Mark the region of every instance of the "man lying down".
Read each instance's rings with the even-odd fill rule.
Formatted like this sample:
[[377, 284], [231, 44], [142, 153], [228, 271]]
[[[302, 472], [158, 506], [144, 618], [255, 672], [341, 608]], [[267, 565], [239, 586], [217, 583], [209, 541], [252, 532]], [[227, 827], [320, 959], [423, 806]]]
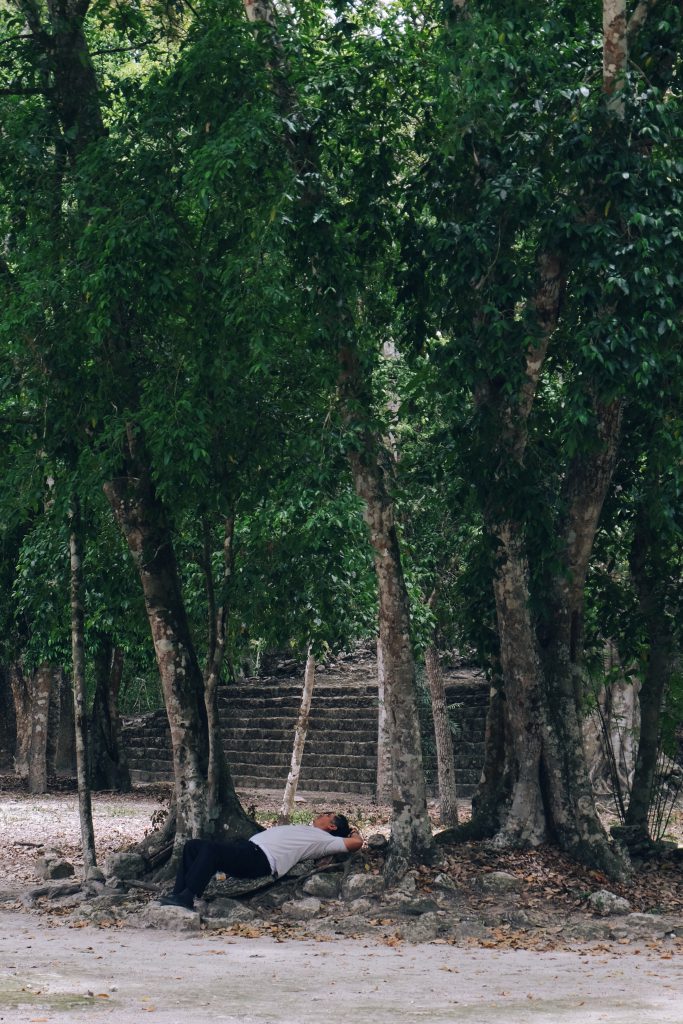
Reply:
[[358, 830], [352, 827], [344, 815], [331, 812], [323, 812], [315, 817], [310, 825], [291, 825], [273, 826], [247, 839], [225, 842], [200, 839], [187, 840], [183, 849], [182, 859], [172, 892], [158, 900], [163, 905], [193, 908], [195, 898], [201, 897], [213, 875], [220, 871], [235, 878], [248, 879], [271, 875], [275, 878], [281, 877], [300, 861], [360, 850], [364, 842]]

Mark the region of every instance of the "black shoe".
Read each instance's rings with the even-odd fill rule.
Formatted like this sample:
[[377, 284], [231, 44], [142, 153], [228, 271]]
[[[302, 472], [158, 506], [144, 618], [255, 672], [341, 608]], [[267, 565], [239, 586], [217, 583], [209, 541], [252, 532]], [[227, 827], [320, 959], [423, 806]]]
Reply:
[[158, 902], [163, 906], [174, 906], [192, 910], [194, 906], [194, 901], [191, 895], [186, 896], [182, 894], [171, 893], [160, 898]]

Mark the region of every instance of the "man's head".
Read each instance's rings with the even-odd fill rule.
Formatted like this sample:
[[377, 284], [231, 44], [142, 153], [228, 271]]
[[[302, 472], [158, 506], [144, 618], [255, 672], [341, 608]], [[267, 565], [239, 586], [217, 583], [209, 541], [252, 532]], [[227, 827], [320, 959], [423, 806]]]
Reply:
[[350, 823], [344, 815], [331, 812], [323, 812], [314, 818], [312, 824], [316, 827], [342, 838], [346, 838], [350, 835], [351, 829]]

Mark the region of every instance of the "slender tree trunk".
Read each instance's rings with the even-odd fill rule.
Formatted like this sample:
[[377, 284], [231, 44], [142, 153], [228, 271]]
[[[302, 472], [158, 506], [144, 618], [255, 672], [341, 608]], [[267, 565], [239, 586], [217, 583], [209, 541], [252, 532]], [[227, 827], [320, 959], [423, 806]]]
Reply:
[[377, 658], [378, 714], [376, 796], [376, 803], [385, 805], [391, 803], [392, 781], [391, 753], [392, 749], [387, 710], [386, 695], [386, 674], [381, 641], [378, 636], [376, 644]]
[[425, 665], [431, 700], [436, 746], [438, 784], [439, 794], [439, 815], [441, 823], [444, 827], [455, 827], [458, 823], [458, 818], [453, 741], [448, 713], [444, 680], [437, 648], [432, 644], [425, 650]]
[[313, 690], [315, 682], [316, 664], [315, 658], [309, 644], [300, 709], [296, 725], [290, 770], [285, 787], [278, 824], [286, 824], [290, 821], [294, 805], [309, 722]]
[[111, 636], [101, 635], [98, 647], [94, 656], [94, 664], [96, 685], [91, 720], [91, 736], [90, 783], [93, 790], [114, 790], [127, 793], [131, 788], [130, 775], [121, 736], [121, 725], [117, 703], [117, 698], [123, 664], [123, 651], [119, 648], [114, 648]]
[[204, 673], [204, 695], [207, 718], [208, 741], [207, 790], [207, 811], [209, 820], [215, 823], [216, 829], [221, 827], [226, 808], [231, 807], [235, 799], [234, 790], [223, 748], [218, 703], [218, 684], [225, 659], [229, 610], [227, 590], [234, 571], [234, 535], [235, 517], [233, 513], [224, 519], [222, 600], [217, 606], [211, 561], [210, 531], [207, 522], [204, 527], [204, 560], [207, 596], [209, 638], [206, 667]]
[[96, 855], [90, 790], [88, 776], [87, 719], [84, 632], [82, 528], [78, 500], [74, 495], [70, 515], [71, 620], [72, 655], [77, 771], [80, 822], [85, 875], [96, 866]]
[[47, 790], [47, 753], [50, 699], [54, 676], [52, 665], [43, 662], [33, 673], [31, 689], [31, 734], [28, 770], [28, 791], [33, 794], [44, 794]]

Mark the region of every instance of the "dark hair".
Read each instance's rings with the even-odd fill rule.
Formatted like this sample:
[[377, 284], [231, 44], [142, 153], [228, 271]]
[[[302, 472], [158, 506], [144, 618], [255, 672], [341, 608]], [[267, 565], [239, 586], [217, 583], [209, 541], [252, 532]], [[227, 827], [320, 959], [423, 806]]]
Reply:
[[345, 838], [349, 836], [351, 831], [351, 827], [347, 818], [341, 814], [335, 814], [334, 818], [335, 830], [335, 835], [342, 838]]

